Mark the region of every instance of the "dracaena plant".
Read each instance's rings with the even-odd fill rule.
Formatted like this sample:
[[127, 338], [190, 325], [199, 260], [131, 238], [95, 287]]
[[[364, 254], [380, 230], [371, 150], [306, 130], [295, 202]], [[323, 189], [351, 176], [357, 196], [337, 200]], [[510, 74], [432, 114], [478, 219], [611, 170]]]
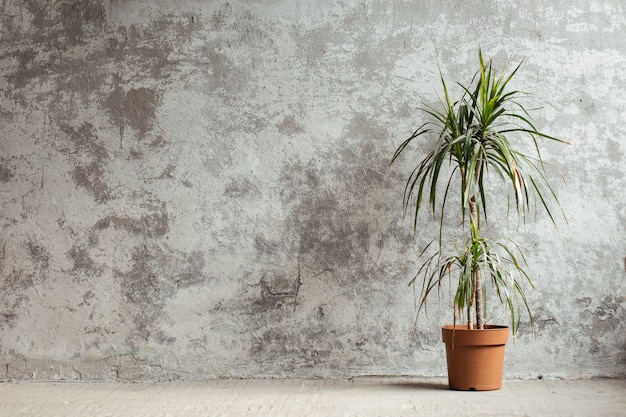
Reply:
[[[442, 75], [441, 79], [443, 91], [438, 108], [429, 106], [421, 109], [428, 120], [397, 148], [391, 163], [407, 150], [409, 145], [418, 138], [427, 137], [434, 139], [434, 147], [416, 166], [407, 179], [403, 199], [404, 213], [412, 212], [414, 233], [416, 233], [418, 216], [423, 205], [428, 205], [435, 213], [439, 207], [441, 219], [439, 229], [438, 249], [424, 261], [409, 285], [416, 285], [418, 277], [422, 278], [418, 315], [433, 291], [439, 292], [443, 281], [457, 275], [458, 279], [454, 299], [454, 323], [459, 315], [465, 315], [469, 328], [483, 329], [485, 325], [485, 291], [490, 281], [498, 299], [510, 314], [512, 332], [518, 329], [521, 312], [526, 310], [532, 324], [532, 317], [524, 291], [525, 286], [533, 284], [525, 269], [525, 260], [521, 248], [512, 240], [483, 236], [487, 223], [487, 179], [493, 177], [505, 184], [503, 196], [522, 218], [536, 206], [543, 207], [554, 224], [551, 202], [559, 203], [547, 179], [539, 144], [544, 140], [567, 142], [539, 131], [533, 123], [528, 110], [521, 101], [525, 94], [509, 88], [509, 84], [522, 64], [497, 71], [490, 60], [485, 62], [479, 50], [479, 69], [469, 84], [458, 83], [462, 94], [454, 101]], [[462, 227], [469, 236], [452, 254], [443, 246], [444, 214], [455, 193]], [[513, 139], [530, 151], [524, 153], [512, 146]], [[424, 257], [429, 244], [419, 256]], [[442, 187], [443, 197], [437, 192]], [[455, 184], [459, 184], [459, 189], [453, 189]]]

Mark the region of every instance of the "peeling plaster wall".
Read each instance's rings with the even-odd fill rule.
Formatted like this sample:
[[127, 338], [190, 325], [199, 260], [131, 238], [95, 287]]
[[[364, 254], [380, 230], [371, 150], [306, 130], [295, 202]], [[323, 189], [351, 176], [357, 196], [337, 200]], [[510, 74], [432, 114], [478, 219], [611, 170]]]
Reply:
[[[2, 0], [0, 8], [0, 379], [135, 380], [234, 377], [345, 377], [376, 374], [444, 375], [445, 367], [438, 326], [452, 319], [447, 299], [432, 303], [427, 314], [415, 322], [415, 294], [406, 284], [417, 270], [417, 255], [437, 230], [437, 220], [423, 216], [416, 238], [401, 216], [402, 189], [412, 161], [387, 167], [396, 146], [422, 122], [416, 107], [436, 100], [439, 66], [447, 78], [466, 79], [473, 73], [478, 46], [498, 64], [527, 57], [515, 85], [551, 103], [535, 114], [537, 127], [572, 141], [567, 147], [548, 144], [544, 157], [562, 169], [566, 182], [550, 173], [567, 218], [555, 231], [545, 213], [539, 212], [536, 224], [518, 228], [515, 219], [508, 224], [529, 253], [528, 260], [537, 288], [529, 294], [536, 317], [535, 338], [526, 325], [507, 349], [507, 377], [626, 376], [626, 10], [621, 0], [527, 1], [330, 1]], [[415, 148], [415, 159], [428, 150]]]

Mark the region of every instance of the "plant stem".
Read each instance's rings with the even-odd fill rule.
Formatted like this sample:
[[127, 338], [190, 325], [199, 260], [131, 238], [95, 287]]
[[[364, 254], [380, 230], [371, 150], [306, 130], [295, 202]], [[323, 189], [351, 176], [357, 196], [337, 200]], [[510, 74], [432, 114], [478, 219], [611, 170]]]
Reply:
[[[471, 295], [475, 312], [477, 329], [484, 329], [483, 304], [482, 281], [482, 277], [479, 270], [477, 269], [472, 271], [471, 276]], [[470, 226], [473, 243], [475, 243], [480, 237], [480, 222], [478, 206], [476, 199], [476, 195], [474, 193], [469, 200]], [[474, 184], [479, 184], [481, 168], [480, 160], [483, 153], [479, 151], [474, 172]]]

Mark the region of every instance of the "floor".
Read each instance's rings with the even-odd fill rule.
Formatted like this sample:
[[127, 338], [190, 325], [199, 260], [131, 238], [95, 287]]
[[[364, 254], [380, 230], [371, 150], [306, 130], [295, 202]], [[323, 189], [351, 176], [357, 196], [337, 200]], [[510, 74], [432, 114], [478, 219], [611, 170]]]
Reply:
[[358, 378], [351, 380], [229, 380], [192, 382], [176, 382], [140, 384], [100, 383], [50, 383], [38, 382], [0, 383], [0, 417], [37, 416], [89, 417], [194, 416], [387, 416], [487, 416], [491, 417], [508, 416], [585, 417], [626, 416], [626, 380], [603, 379], [589, 380], [505, 380], [501, 390], [488, 392], [457, 392], [447, 390], [446, 380], [436, 379], [387, 378]]

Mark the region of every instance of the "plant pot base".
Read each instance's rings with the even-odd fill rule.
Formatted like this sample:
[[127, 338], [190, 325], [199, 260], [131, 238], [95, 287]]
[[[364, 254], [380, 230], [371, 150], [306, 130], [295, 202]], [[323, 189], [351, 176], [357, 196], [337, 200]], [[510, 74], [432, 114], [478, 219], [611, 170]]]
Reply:
[[446, 345], [446, 355], [448, 370], [449, 390], [480, 391], [497, 390], [501, 387], [504, 359], [505, 345], [508, 339], [508, 327], [489, 325], [483, 330], [470, 330], [464, 325], [451, 326], [442, 326], [442, 334], [443, 340]]

